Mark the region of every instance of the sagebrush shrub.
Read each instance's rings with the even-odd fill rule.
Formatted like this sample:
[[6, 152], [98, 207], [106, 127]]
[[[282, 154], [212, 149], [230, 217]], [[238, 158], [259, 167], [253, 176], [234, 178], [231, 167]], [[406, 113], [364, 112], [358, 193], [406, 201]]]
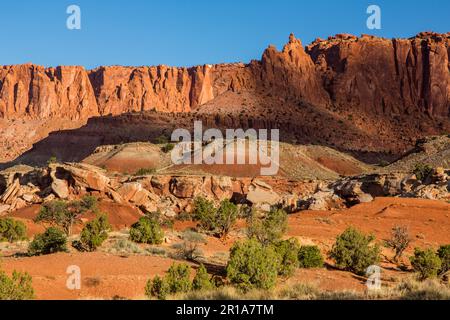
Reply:
[[27, 252], [31, 255], [45, 255], [54, 253], [59, 252], [63, 252], [67, 251], [67, 237], [65, 233], [59, 229], [54, 227], [50, 227], [42, 234], [36, 235], [33, 240], [30, 244]]
[[130, 240], [131, 240], [137, 243], [154, 244], [161, 244], [164, 239], [164, 232], [157, 221], [153, 219], [146, 217], [141, 217], [139, 221], [132, 225], [130, 231]]
[[248, 290], [256, 288], [263, 289], [270, 289], [274, 287], [276, 283], [280, 262], [280, 258], [271, 246], [263, 246], [261, 243], [254, 239], [250, 239], [242, 242], [236, 242], [231, 249], [230, 254], [230, 258], [226, 269], [228, 278], [230, 282], [244, 290]]
[[189, 261], [195, 261], [203, 254], [199, 248], [200, 245], [206, 243], [204, 236], [196, 232], [190, 230], [186, 230], [182, 236], [183, 242], [179, 246], [179, 255], [183, 258]]
[[415, 248], [414, 255], [410, 257], [410, 261], [413, 268], [419, 275], [420, 280], [424, 280], [428, 278], [436, 277], [437, 276], [442, 264], [440, 259], [438, 255], [431, 249], [422, 250], [418, 248]]
[[34, 299], [34, 290], [32, 286], [32, 280], [31, 276], [27, 273], [22, 273], [14, 271], [11, 277], [8, 277], [4, 272], [0, 270], [0, 300], [30, 300]]
[[298, 258], [298, 251], [300, 247], [299, 242], [295, 239], [288, 239], [290, 240], [279, 241], [274, 244], [274, 248], [280, 259], [278, 274], [281, 276], [287, 277], [292, 276], [295, 271], [298, 267], [299, 263]]
[[10, 242], [10, 243], [18, 241], [25, 240], [26, 238], [26, 227], [24, 223], [20, 221], [15, 220], [11, 218], [2, 218], [0, 221], [0, 242]]
[[337, 237], [336, 241], [330, 253], [330, 258], [334, 260], [337, 267], [346, 270], [351, 271], [357, 274], [364, 274], [368, 267], [379, 262], [380, 258], [380, 249], [378, 245], [370, 245], [375, 240], [374, 236], [370, 235], [367, 236], [355, 229], [350, 227]]
[[318, 246], [301, 246], [298, 251], [298, 255], [299, 267], [302, 268], [319, 268], [323, 267], [324, 261], [322, 254]]

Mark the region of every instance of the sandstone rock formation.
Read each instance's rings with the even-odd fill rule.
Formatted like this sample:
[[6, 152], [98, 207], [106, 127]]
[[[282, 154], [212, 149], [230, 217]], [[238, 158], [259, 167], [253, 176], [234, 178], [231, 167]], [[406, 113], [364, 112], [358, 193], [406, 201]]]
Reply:
[[19, 118], [27, 116], [37, 118], [63, 118], [80, 119], [98, 115], [117, 114], [133, 111], [153, 110], [168, 112], [188, 112], [201, 106], [228, 91], [238, 92], [246, 90], [265, 91], [283, 98], [297, 98], [317, 106], [327, 106], [334, 103], [338, 108], [356, 108], [361, 111], [393, 115], [407, 113], [423, 112], [431, 116], [448, 118], [450, 102], [449, 48], [450, 34], [420, 33], [415, 38], [391, 40], [369, 36], [338, 35], [327, 40], [317, 40], [305, 50], [300, 41], [291, 35], [288, 43], [280, 53], [272, 45], [265, 51], [260, 61], [253, 61], [249, 64], [238, 64], [207, 65], [188, 68], [179, 68], [163, 66], [151, 67], [101, 67], [89, 72], [81, 67], [68, 67], [46, 68], [30, 64], [0, 67], [0, 118]]
[[391, 115], [424, 113], [430, 116], [446, 118], [450, 117], [450, 82], [449, 63], [450, 33], [445, 34], [429, 33], [424, 32], [411, 39], [385, 39], [364, 35], [360, 38], [349, 35], [338, 35], [327, 40], [317, 40], [307, 47], [307, 51], [315, 62], [322, 76], [324, 86], [331, 98], [338, 108], [356, 108], [361, 112], [378, 115]]

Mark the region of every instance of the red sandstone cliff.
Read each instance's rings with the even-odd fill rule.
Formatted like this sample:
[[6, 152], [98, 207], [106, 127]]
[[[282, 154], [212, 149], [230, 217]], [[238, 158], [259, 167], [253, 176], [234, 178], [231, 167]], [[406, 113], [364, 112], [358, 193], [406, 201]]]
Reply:
[[450, 114], [450, 66], [449, 62], [450, 48], [450, 34], [422, 33], [411, 39], [395, 39], [391, 40], [369, 36], [363, 36], [359, 38], [349, 35], [338, 35], [327, 40], [317, 40], [307, 47], [307, 51], [315, 62], [323, 80], [323, 84], [330, 95], [337, 108], [353, 108], [360, 112], [390, 115], [424, 113], [430, 116], [448, 118]]
[[291, 36], [287, 44], [280, 53], [272, 46], [265, 51], [261, 61], [254, 61], [247, 65], [241, 64], [207, 65], [190, 68], [160, 67], [103, 67], [90, 71], [77, 67], [43, 68], [32, 64], [0, 67], [0, 118], [17, 118], [28, 117], [42, 119], [52, 118], [85, 119], [96, 115], [119, 114], [131, 111], [155, 110], [165, 112], [187, 112], [198, 108], [228, 91], [236, 92], [249, 91], [298, 100], [320, 107], [357, 113], [394, 116], [400, 114], [412, 115], [419, 113], [448, 120], [450, 107], [450, 76], [449, 72], [450, 34], [421, 33], [414, 38], [390, 40], [368, 36], [359, 38], [348, 35], [339, 35], [324, 41], [319, 39], [304, 49], [300, 41]]

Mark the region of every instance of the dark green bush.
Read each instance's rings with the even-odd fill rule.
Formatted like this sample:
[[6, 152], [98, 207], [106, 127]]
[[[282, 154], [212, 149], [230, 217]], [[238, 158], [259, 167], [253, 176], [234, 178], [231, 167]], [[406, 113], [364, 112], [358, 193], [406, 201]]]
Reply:
[[413, 172], [416, 176], [418, 180], [423, 181], [432, 173], [433, 169], [430, 165], [421, 163], [417, 163], [414, 168]]
[[175, 145], [172, 143], [168, 143], [164, 145], [161, 150], [165, 153], [169, 153], [170, 152], [175, 148]]
[[287, 214], [284, 210], [278, 209], [273, 209], [263, 217], [259, 217], [255, 212], [250, 216], [247, 222], [248, 228], [248, 238], [256, 238], [260, 242], [266, 245], [278, 240], [282, 237], [287, 230], [287, 222], [288, 218]]
[[330, 258], [334, 260], [336, 264], [336, 267], [353, 272], [360, 275], [364, 274], [368, 267], [379, 262], [380, 258], [380, 249], [378, 245], [370, 245], [376, 239], [371, 235], [367, 236], [355, 229], [350, 227], [337, 237], [336, 241], [330, 253]]
[[220, 237], [226, 237], [239, 216], [239, 208], [228, 200], [223, 200], [220, 204], [219, 208], [215, 209], [213, 202], [207, 200], [203, 198], [196, 198], [194, 204], [194, 219], [199, 222], [200, 228], [207, 232], [211, 232]]
[[130, 240], [131, 240], [137, 243], [154, 244], [161, 244], [164, 239], [164, 232], [161, 228], [159, 224], [156, 220], [146, 217], [141, 217], [139, 221], [132, 225], [130, 232]]
[[323, 257], [320, 250], [318, 246], [301, 246], [299, 250], [298, 251], [298, 255], [299, 267], [302, 268], [319, 268], [323, 267], [324, 261]]
[[97, 217], [97, 218], [86, 224], [81, 233], [80, 240], [80, 244], [82, 248], [86, 251], [94, 251], [101, 246], [104, 241], [108, 238], [108, 233], [111, 229], [111, 225], [109, 224], [107, 216], [103, 214]]
[[239, 214], [239, 210], [237, 206], [228, 200], [223, 200], [220, 204], [216, 214], [217, 232], [220, 237], [226, 237], [234, 224], [235, 224], [237, 218]]
[[182, 293], [187, 292], [191, 290], [191, 283], [190, 279], [191, 269], [188, 265], [184, 264], [173, 264], [169, 269], [165, 279], [167, 282], [171, 294]]
[[439, 273], [442, 274], [443, 274], [449, 271], [450, 269], [450, 245], [443, 245], [438, 249], [437, 254], [441, 261], [441, 268]]
[[228, 278], [230, 282], [244, 290], [249, 290], [254, 288], [263, 289], [270, 289], [275, 286], [280, 263], [280, 258], [271, 246], [263, 246], [261, 243], [254, 239], [250, 239], [242, 242], [236, 242], [231, 249], [230, 254], [230, 258], [226, 269]]
[[201, 197], [197, 197], [194, 201], [194, 207], [193, 216], [195, 220], [199, 222], [199, 226], [204, 230], [209, 231], [214, 231], [217, 225], [216, 222], [216, 209], [213, 202]]
[[191, 290], [192, 286], [190, 279], [191, 269], [188, 265], [184, 264], [174, 264], [169, 268], [168, 272], [164, 278], [157, 276], [152, 280], [149, 280], [146, 285], [145, 290], [146, 295], [150, 298], [155, 297], [160, 300], [165, 300], [169, 294], [186, 293]]
[[66, 242], [67, 244], [67, 238], [65, 233], [59, 229], [54, 227], [50, 227], [42, 234], [36, 235], [34, 239], [29, 246], [28, 253], [31, 255], [45, 255], [54, 253], [67, 251]]
[[206, 291], [214, 288], [214, 285], [206, 269], [202, 263], [198, 269], [192, 283], [192, 289], [197, 291], [204, 290]]
[[145, 292], [146, 296], [150, 298], [154, 297], [160, 300], [166, 300], [167, 297], [170, 292], [169, 286], [168, 285], [164, 278], [158, 277], [160, 276], [155, 276], [154, 280], [149, 280], [146, 285]]
[[415, 248], [414, 255], [410, 257], [410, 261], [413, 268], [419, 275], [420, 280], [424, 280], [428, 278], [436, 277], [437, 276], [442, 264], [440, 259], [438, 255], [431, 249], [422, 250], [418, 248]]
[[11, 218], [2, 218], [0, 221], [0, 242], [10, 242], [10, 243], [18, 241], [25, 240], [26, 238], [26, 227], [24, 223], [20, 221], [15, 220]]
[[292, 276], [295, 271], [298, 267], [298, 252], [300, 247], [298, 241], [295, 239], [288, 239], [290, 240], [279, 241], [274, 244], [274, 248], [280, 259], [280, 263], [278, 273], [281, 276], [287, 277]]
[[34, 294], [34, 290], [32, 286], [32, 280], [31, 276], [27, 273], [22, 273], [14, 271], [11, 277], [8, 277], [4, 272], [0, 270], [0, 300], [31, 300], [35, 298]]

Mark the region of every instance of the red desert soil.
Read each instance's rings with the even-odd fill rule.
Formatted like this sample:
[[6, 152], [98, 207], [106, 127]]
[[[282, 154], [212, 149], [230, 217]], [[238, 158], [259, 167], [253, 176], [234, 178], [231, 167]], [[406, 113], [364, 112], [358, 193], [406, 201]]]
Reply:
[[[37, 297], [41, 299], [86, 299], [93, 298], [110, 299], [116, 296], [137, 299], [143, 298], [146, 280], [157, 274], [163, 274], [175, 260], [154, 256], [131, 256], [127, 258], [99, 252], [95, 253], [81, 253], [59, 254], [41, 257], [21, 258], [3, 257], [2, 268], [9, 273], [15, 269], [28, 272], [32, 275]], [[318, 244], [324, 253], [330, 249], [336, 236], [349, 226], [354, 226], [366, 232], [373, 233], [379, 241], [388, 237], [393, 226], [398, 225], [405, 225], [409, 227], [413, 242], [406, 255], [410, 254], [415, 246], [424, 247], [437, 247], [438, 245], [450, 243], [450, 204], [438, 201], [394, 198], [378, 198], [372, 203], [362, 204], [346, 210], [331, 212], [318, 212], [306, 211], [290, 216], [288, 236], [296, 237], [304, 244]], [[352, 290], [361, 291], [365, 290], [364, 280], [350, 273], [328, 269], [316, 269], [312, 270], [298, 270], [288, 283], [306, 283], [313, 284], [324, 290]], [[66, 270], [69, 265], [79, 265], [82, 273], [82, 288], [78, 291], [67, 290], [65, 284], [67, 277]], [[224, 243], [216, 239], [208, 238], [208, 244], [202, 248], [208, 257], [215, 252], [226, 252], [232, 243], [233, 238]], [[390, 264], [385, 260], [381, 265], [388, 268], [383, 269], [383, 278], [390, 281], [406, 277], [409, 273], [390, 270]], [[115, 220], [116, 225], [128, 225], [131, 221], [131, 215], [125, 218], [116, 216], [131, 214], [126, 210], [113, 211], [110, 207], [110, 218]], [[186, 222], [176, 222], [175, 230], [183, 230], [194, 225]], [[15, 214], [27, 219], [33, 216], [28, 209]], [[245, 226], [241, 220], [236, 228], [241, 231]], [[393, 254], [384, 248], [384, 253], [388, 258]]]

